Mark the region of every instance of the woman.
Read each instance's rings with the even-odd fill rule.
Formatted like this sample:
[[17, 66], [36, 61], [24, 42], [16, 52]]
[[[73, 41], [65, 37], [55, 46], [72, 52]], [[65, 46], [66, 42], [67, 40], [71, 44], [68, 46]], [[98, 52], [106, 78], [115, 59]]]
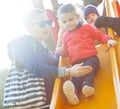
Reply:
[[77, 64], [69, 68], [63, 67], [58, 67], [58, 64], [59, 56], [56, 56], [51, 53], [43, 43], [49, 36], [49, 27], [51, 24], [48, 19], [45, 13], [42, 11], [38, 9], [33, 9], [26, 13], [26, 14], [24, 18], [24, 22], [25, 26], [29, 33], [29, 35], [24, 35], [13, 41], [8, 47], [8, 52], [10, 59], [15, 61], [15, 64], [14, 64], [17, 70], [26, 69], [31, 73], [34, 78], [42, 78], [45, 85], [46, 86], [42, 85], [45, 87], [45, 91], [46, 95], [44, 98], [46, 97], [43, 104], [39, 105], [39, 107], [45, 106], [50, 103], [53, 87], [55, 78], [57, 77], [61, 77], [63, 78], [67, 76], [71, 76], [78, 77], [83, 76], [91, 72], [92, 68], [93, 67], [87, 66], [82, 66], [82, 64]]

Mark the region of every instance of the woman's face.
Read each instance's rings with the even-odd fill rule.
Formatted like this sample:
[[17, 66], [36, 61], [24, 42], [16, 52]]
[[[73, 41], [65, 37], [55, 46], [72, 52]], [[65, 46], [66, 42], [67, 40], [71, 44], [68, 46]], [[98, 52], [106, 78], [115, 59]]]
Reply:
[[62, 24], [63, 25], [65, 30], [71, 31], [74, 30], [77, 26], [79, 22], [79, 16], [72, 13], [64, 13], [66, 14], [61, 14], [60, 16], [60, 20]]
[[42, 41], [47, 39], [49, 35], [49, 31], [50, 27], [48, 22], [48, 18], [47, 20], [46, 16], [42, 15], [38, 15], [36, 18], [36, 20], [32, 28], [33, 32], [32, 31], [33, 35], [33, 38], [34, 36], [37, 40]]

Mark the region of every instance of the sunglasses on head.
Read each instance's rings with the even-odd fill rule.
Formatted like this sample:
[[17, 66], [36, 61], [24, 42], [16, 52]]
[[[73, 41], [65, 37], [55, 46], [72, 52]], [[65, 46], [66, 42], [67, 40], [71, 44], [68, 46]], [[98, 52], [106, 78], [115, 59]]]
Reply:
[[48, 24], [48, 26], [53, 26], [53, 22], [50, 20], [45, 20], [47, 21], [42, 21], [38, 22], [38, 24], [41, 28], [45, 28]]

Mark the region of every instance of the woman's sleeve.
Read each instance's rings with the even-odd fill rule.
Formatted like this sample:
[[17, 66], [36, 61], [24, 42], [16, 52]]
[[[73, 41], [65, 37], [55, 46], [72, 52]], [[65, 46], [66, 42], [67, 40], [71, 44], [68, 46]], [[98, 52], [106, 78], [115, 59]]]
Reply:
[[[47, 63], [43, 63], [38, 59], [37, 55], [38, 55], [34, 50], [33, 46], [29, 41], [23, 40], [18, 40], [15, 45], [15, 56], [16, 60], [20, 63], [32, 73], [34, 73], [32, 74], [36, 77], [40, 77], [43, 78], [41, 77], [51, 76], [55, 77], [57, 76], [58, 68], [56, 64], [56, 66], [45, 64]], [[45, 58], [47, 60], [48, 58], [46, 57], [42, 57]]]

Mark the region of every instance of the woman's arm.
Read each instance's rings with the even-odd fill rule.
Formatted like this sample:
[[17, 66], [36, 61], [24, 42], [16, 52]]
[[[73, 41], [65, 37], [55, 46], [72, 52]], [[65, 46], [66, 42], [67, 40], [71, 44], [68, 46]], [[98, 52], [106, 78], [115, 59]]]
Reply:
[[[52, 62], [51, 59], [44, 55], [43, 55], [42, 51], [43, 51], [41, 48], [40, 50], [38, 46], [37, 49], [34, 48], [33, 43], [31, 39], [26, 37], [25, 38], [23, 37], [24, 38], [19, 38], [15, 43], [15, 57], [18, 62], [19, 63], [24, 67], [28, 69], [31, 73], [33, 73], [34, 76], [40, 77], [44, 77], [49, 75], [53, 75], [53, 77], [56, 77], [57, 76], [58, 66], [57, 68], [58, 62], [58, 61], [56, 57], [53, 57]], [[48, 54], [47, 52], [46, 54]]]

